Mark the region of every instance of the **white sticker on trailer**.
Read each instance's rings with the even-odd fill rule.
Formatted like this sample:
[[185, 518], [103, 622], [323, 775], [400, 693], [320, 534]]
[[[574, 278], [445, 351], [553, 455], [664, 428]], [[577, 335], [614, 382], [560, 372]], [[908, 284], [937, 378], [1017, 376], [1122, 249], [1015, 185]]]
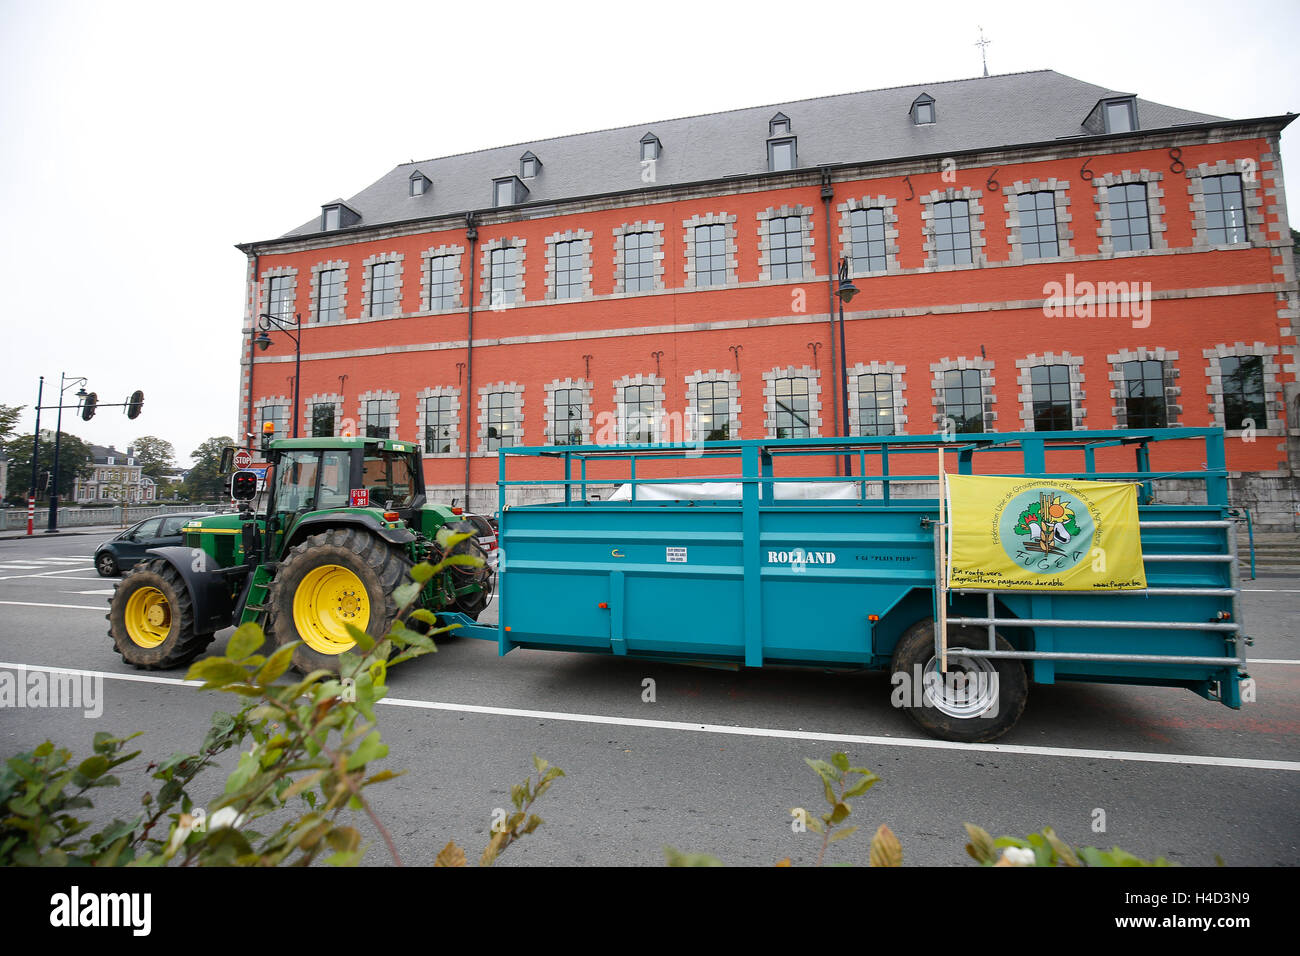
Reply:
[[687, 547], [670, 547], [666, 547], [666, 560], [670, 563], [687, 563]]

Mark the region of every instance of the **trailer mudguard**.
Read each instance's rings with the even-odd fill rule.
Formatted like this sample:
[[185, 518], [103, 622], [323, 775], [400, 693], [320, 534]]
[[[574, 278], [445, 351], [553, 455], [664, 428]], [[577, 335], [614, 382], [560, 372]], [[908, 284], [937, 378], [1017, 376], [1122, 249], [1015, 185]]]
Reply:
[[196, 633], [213, 633], [230, 626], [233, 610], [231, 594], [229, 569], [213, 567], [210, 558], [202, 551], [181, 546], [148, 549], [146, 554], [166, 560], [180, 575], [185, 584], [191, 600]]

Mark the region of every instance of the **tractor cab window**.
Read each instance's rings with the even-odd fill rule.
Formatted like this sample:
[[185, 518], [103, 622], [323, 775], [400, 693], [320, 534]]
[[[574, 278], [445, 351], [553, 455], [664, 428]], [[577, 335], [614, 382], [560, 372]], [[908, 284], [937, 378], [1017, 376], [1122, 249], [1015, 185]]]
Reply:
[[350, 452], [345, 450], [324, 451], [321, 460], [321, 472], [319, 492], [316, 504], [316, 510], [347, 507], [350, 503], [349, 490]]
[[275, 496], [275, 511], [280, 512], [310, 511], [316, 508], [315, 499], [316, 483], [321, 455], [320, 451], [291, 451], [283, 454], [278, 463]]
[[408, 455], [395, 452], [377, 452], [364, 458], [363, 485], [369, 492], [370, 504], [382, 507], [391, 501], [396, 508], [410, 507], [414, 498], [414, 484]]

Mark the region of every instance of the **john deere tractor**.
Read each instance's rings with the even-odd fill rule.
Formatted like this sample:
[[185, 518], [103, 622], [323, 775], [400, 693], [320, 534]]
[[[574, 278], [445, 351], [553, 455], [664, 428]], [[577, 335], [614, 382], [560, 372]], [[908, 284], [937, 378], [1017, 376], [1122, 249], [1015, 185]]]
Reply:
[[[184, 527], [185, 546], [155, 549], [122, 579], [110, 601], [109, 634], [122, 658], [139, 669], [177, 668], [201, 654], [219, 630], [257, 620], [275, 645], [302, 640], [292, 662], [298, 671], [338, 670], [339, 656], [355, 646], [346, 628], [349, 623], [379, 638], [387, 633], [398, 611], [392, 594], [415, 562], [437, 563], [452, 553], [484, 559], [472, 525], [450, 507], [426, 503], [418, 446], [398, 440], [366, 438], [302, 438], [266, 442], [264, 449], [269, 465], [262, 491], [257, 472], [243, 470], [232, 475], [231, 493], [240, 503], [240, 513], [198, 518]], [[452, 610], [476, 618], [491, 598], [492, 572], [483, 560], [453, 564], [429, 580], [420, 595], [419, 605], [435, 612]], [[266, 506], [255, 510], [252, 501], [263, 498]]]

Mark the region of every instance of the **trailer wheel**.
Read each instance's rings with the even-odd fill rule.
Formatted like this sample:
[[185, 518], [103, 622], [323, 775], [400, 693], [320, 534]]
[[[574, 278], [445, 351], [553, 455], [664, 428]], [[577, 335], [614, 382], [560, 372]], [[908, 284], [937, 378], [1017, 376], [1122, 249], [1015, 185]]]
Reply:
[[[986, 742], [1000, 737], [1016, 724], [1025, 709], [1029, 681], [1020, 660], [978, 658], [952, 653], [948, 655], [949, 679], [939, 672], [939, 661], [934, 650], [934, 622], [926, 618], [909, 629], [900, 637], [893, 654], [892, 666], [895, 701], [900, 699], [909, 716], [928, 734], [941, 739], [965, 742]], [[987, 631], [972, 627], [949, 627], [948, 646], [987, 647]], [[996, 642], [998, 650], [1014, 650], [1008, 642], [999, 634]]]
[[179, 667], [191, 661], [203, 651], [213, 639], [214, 634], [196, 634], [191, 597], [181, 575], [164, 559], [152, 559], [136, 565], [117, 586], [109, 602], [109, 634], [117, 651], [127, 663], [142, 669], [163, 669]]
[[387, 634], [399, 610], [392, 596], [396, 587], [403, 582], [411, 565], [405, 554], [377, 537], [362, 530], [340, 528], [311, 536], [295, 546], [281, 563], [269, 595], [269, 630], [278, 647], [299, 639], [304, 643], [294, 652], [293, 667], [303, 674], [320, 669], [338, 673], [341, 656], [356, 647], [346, 628], [350, 623], [378, 639]]

